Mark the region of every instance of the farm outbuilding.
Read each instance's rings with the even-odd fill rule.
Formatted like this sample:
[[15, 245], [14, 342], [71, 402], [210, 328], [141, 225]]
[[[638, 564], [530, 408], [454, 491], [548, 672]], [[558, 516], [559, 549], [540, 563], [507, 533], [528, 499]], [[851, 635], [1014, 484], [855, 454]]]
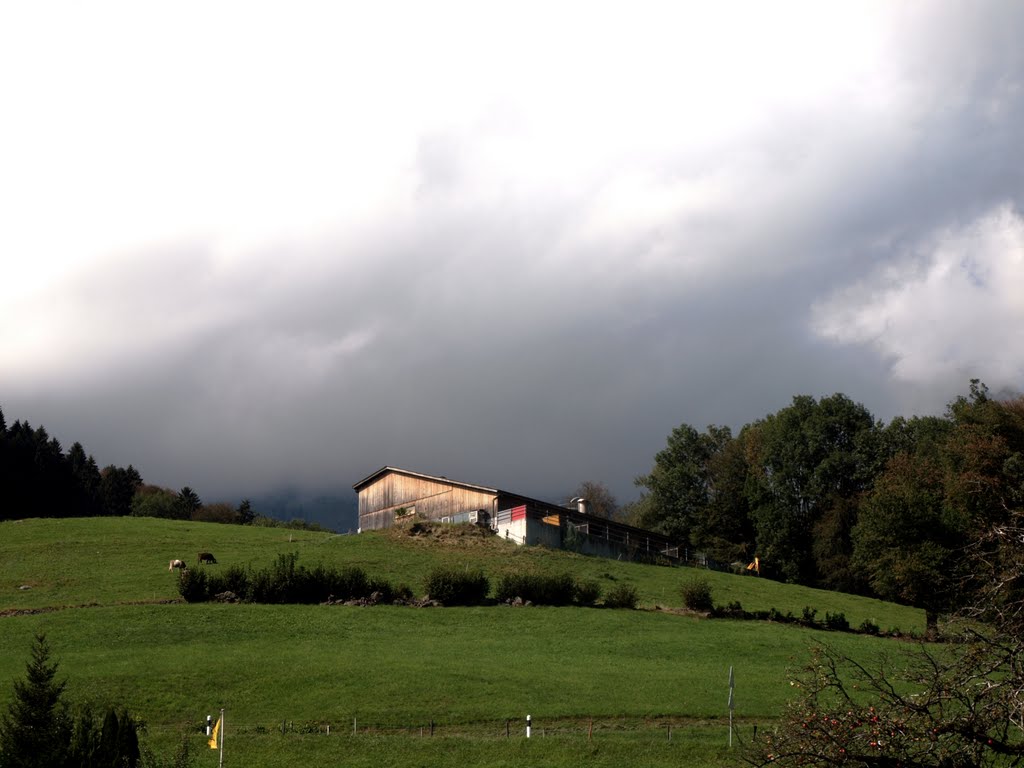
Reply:
[[389, 466], [385, 466], [353, 485], [358, 496], [359, 531], [390, 527], [408, 518], [453, 523], [471, 523], [490, 526], [497, 534], [520, 544], [541, 545], [556, 548], [569, 548], [582, 553], [613, 557], [687, 559], [685, 550], [676, 542], [659, 534], [588, 514], [585, 500], [579, 499], [573, 507], [567, 507], [486, 486], [467, 483]]

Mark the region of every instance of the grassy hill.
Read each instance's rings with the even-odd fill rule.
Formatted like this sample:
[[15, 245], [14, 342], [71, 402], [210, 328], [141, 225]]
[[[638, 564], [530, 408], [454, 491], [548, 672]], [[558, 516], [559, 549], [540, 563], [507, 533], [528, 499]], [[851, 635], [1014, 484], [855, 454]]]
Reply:
[[[772, 721], [790, 692], [788, 672], [803, 663], [809, 643], [823, 639], [866, 657], [900, 649], [896, 641], [768, 623], [700, 619], [653, 608], [679, 607], [679, 585], [697, 571], [612, 561], [513, 545], [498, 539], [447, 534], [417, 538], [395, 530], [353, 536], [146, 519], [105, 518], [0, 522], [0, 704], [11, 693], [6, 681], [21, 675], [33, 633], [46, 632], [68, 682], [72, 701], [123, 702], [149, 723], [149, 741], [164, 753], [188, 730], [201, 766], [214, 761], [194, 728], [223, 706], [227, 711], [225, 763], [255, 766], [307, 764], [385, 765], [588, 765], [728, 763], [726, 683], [730, 665], [737, 671], [736, 714], [745, 729]], [[200, 549], [216, 553], [220, 568], [232, 563], [266, 566], [280, 553], [298, 552], [300, 564], [352, 564], [422, 592], [423, 576], [438, 563], [479, 565], [495, 580], [503, 571], [571, 571], [606, 586], [627, 582], [638, 588], [645, 611], [575, 608], [438, 608], [184, 604], [177, 601], [176, 574], [166, 570], [171, 557], [193, 560]], [[843, 612], [854, 626], [869, 618], [884, 628], [923, 629], [921, 612], [891, 604], [738, 576], [701, 572], [711, 581], [716, 604], [738, 601], [748, 610]], [[537, 738], [523, 740], [521, 720], [531, 713]]]

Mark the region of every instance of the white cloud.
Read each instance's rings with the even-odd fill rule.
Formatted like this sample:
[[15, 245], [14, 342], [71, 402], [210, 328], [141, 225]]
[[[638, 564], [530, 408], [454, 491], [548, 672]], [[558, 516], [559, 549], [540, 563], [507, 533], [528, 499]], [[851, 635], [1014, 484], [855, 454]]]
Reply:
[[936, 377], [978, 375], [992, 385], [1020, 387], [1024, 381], [1024, 218], [1009, 205], [1003, 205], [968, 223], [944, 228], [903, 253], [903, 259], [883, 267], [867, 279], [839, 291], [812, 308], [812, 322], [817, 334], [841, 344], [869, 344], [891, 362], [892, 373], [901, 379], [923, 382]]

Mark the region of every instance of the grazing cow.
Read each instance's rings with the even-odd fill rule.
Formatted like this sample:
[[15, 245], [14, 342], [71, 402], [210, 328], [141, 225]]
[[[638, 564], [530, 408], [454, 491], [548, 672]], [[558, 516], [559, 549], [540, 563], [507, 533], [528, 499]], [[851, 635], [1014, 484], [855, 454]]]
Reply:
[[174, 559], [169, 562], [169, 572], [175, 569], [179, 569], [183, 570], [188, 569], [184, 561], [179, 559]]
[[213, 554], [209, 552], [200, 552], [197, 556], [198, 563], [202, 563], [217, 564], [217, 561]]

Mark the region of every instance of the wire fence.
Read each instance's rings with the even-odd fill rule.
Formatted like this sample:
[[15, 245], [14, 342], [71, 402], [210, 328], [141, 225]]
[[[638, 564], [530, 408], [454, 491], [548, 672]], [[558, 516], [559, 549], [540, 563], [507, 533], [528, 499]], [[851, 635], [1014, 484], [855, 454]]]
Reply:
[[[527, 738], [527, 721], [525, 715], [494, 720], [457, 722], [449, 719], [425, 719], [419, 722], [402, 723], [374, 720], [361, 720], [356, 716], [350, 718], [282, 720], [278, 721], [232, 721], [229, 710], [225, 718], [225, 733], [233, 736], [314, 735], [328, 737], [388, 736], [409, 738], [452, 737], [495, 739]], [[728, 738], [730, 726], [727, 719], [699, 719], [668, 716], [643, 718], [603, 717], [531, 719], [529, 738], [567, 737], [592, 739], [618, 735], [647, 736], [657, 739], [669, 739], [697, 731], [721, 730], [722, 738]], [[188, 732], [208, 735], [204, 720], [193, 724], [147, 723], [146, 730], [156, 732]], [[757, 733], [757, 723], [736, 718], [732, 726], [733, 734], [748, 737]]]

